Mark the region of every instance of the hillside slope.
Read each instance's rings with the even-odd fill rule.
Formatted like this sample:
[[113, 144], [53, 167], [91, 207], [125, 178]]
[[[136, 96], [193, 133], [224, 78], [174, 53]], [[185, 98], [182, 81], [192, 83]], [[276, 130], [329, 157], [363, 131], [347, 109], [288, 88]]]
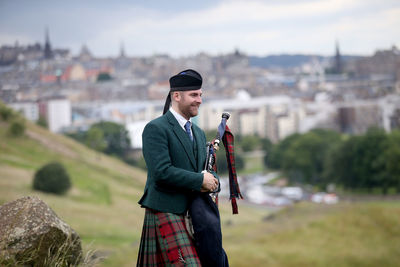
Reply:
[[[127, 250], [134, 261], [143, 220], [143, 211], [137, 203], [143, 190], [146, 178], [146, 172], [129, 166], [117, 159], [93, 151], [65, 136], [53, 134], [43, 128], [28, 122], [24, 137], [11, 137], [8, 133], [9, 123], [0, 120], [0, 204], [11, 201], [24, 196], [31, 195], [37, 196], [47, 203], [58, 215], [81, 235], [84, 246], [91, 250], [96, 250], [97, 254], [111, 256], [110, 261], [118, 253]], [[64, 196], [59, 196], [32, 191], [31, 185], [35, 171], [45, 164], [52, 161], [59, 161], [65, 166], [72, 180], [73, 188]]]

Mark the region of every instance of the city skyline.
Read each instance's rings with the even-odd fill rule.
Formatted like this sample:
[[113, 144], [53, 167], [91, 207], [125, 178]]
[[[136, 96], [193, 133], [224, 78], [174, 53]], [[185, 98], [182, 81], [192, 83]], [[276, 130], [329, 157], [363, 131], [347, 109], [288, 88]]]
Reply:
[[382, 1], [368, 0], [359, 0], [345, 1], [341, 0], [261, 1], [240, 1], [234, 0], [204, 1], [188, 4], [184, 1], [165, 2], [161, 1], [116, 1], [112, 3], [105, 1], [65, 2], [43, 1], [0, 1], [0, 45], [44, 43], [45, 29], [49, 29], [50, 39], [53, 47], [70, 49], [72, 54], [77, 54], [85, 43], [94, 56], [117, 56], [122, 44], [127, 55], [132, 56], [147, 56], [155, 54], [168, 54], [174, 56], [185, 56], [205, 52], [213, 55], [231, 52], [236, 49], [250, 55], [264, 56], [271, 54], [311, 54], [332, 55], [338, 40], [342, 54], [372, 55], [376, 49], [386, 49], [393, 45], [400, 46], [400, 2], [391, 0]]

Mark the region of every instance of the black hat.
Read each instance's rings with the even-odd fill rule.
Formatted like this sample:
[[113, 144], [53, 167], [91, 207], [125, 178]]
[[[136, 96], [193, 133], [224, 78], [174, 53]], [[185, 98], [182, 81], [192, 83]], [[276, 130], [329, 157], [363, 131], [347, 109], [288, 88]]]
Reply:
[[[197, 90], [201, 88], [202, 84], [202, 79], [201, 75], [197, 72], [191, 69], [187, 69], [187, 70], [182, 71], [176, 75], [171, 77], [169, 80], [170, 86], [170, 92], [179, 91], [184, 91]], [[170, 105], [171, 99], [170, 94], [168, 94], [165, 104], [163, 114], [165, 114], [168, 110]]]

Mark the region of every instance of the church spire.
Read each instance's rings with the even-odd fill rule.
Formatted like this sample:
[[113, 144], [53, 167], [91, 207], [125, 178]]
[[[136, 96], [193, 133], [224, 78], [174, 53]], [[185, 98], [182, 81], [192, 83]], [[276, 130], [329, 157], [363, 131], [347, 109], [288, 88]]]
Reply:
[[124, 46], [123, 42], [121, 42], [120, 49], [120, 53], [119, 57], [121, 58], [125, 58], [126, 55], [125, 54]]
[[51, 48], [50, 40], [49, 36], [49, 32], [48, 27], [46, 27], [45, 32], [45, 41], [44, 54], [44, 58], [46, 59], [50, 59], [54, 56], [53, 55]]
[[336, 40], [335, 47], [336, 51], [335, 52], [334, 69], [334, 71], [338, 74], [343, 73], [342, 59], [339, 48], [339, 44], [338, 40]]

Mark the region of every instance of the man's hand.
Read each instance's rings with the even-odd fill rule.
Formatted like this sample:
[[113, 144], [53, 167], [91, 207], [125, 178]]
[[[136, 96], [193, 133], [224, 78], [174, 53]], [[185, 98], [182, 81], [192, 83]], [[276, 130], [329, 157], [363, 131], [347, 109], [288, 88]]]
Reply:
[[212, 174], [208, 172], [204, 172], [203, 175], [203, 182], [201, 190], [201, 192], [210, 192], [215, 191], [218, 187], [218, 181]]

